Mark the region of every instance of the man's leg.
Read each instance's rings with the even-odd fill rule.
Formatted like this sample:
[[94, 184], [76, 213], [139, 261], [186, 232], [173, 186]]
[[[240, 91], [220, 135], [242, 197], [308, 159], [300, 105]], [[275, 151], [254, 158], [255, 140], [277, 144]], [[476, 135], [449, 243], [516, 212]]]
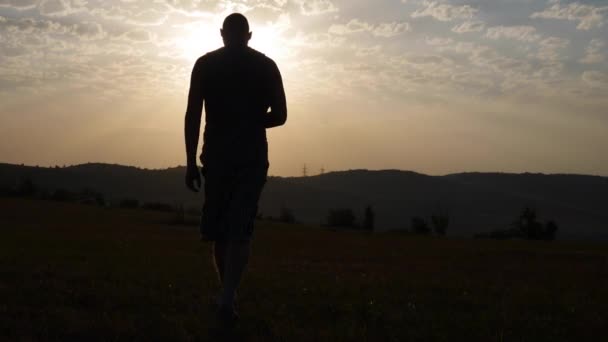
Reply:
[[253, 165], [238, 169], [236, 173], [233, 185], [228, 213], [228, 220], [227, 231], [228, 239], [224, 269], [223, 288], [221, 299], [221, 305], [223, 310], [230, 310], [232, 313], [237, 289], [239, 285], [249, 260], [251, 241], [258, 201], [263, 187], [266, 181], [268, 163], [258, 165]]
[[220, 300], [220, 306], [224, 309], [232, 310], [234, 303], [237, 289], [239, 285], [248, 262], [250, 253], [250, 241], [231, 241], [227, 243], [226, 252], [226, 256], [224, 268], [223, 285], [223, 291]]
[[224, 282], [224, 274], [225, 266], [226, 262], [225, 262], [227, 250], [227, 243], [224, 241], [216, 241], [213, 245], [213, 259], [220, 286], [223, 286]]

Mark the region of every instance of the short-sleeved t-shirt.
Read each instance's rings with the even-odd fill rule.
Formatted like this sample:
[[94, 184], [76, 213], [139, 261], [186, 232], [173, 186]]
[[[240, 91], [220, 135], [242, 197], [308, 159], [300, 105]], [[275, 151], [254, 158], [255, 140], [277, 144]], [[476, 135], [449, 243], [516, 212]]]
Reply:
[[263, 54], [249, 47], [237, 48], [228, 48], [224, 47], [206, 54], [197, 60], [192, 73], [191, 96], [197, 96], [204, 100], [205, 114], [205, 125], [203, 141], [202, 163], [228, 162], [233, 163], [267, 162], [268, 158], [266, 133], [264, 123], [264, 119], [271, 104], [272, 94], [283, 87], [280, 73], [274, 61]]

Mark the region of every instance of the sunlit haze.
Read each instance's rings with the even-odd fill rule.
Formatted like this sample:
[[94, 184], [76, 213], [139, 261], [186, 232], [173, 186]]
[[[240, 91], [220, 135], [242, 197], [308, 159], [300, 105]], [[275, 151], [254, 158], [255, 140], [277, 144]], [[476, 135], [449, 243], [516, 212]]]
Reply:
[[155, 0], [0, 0], [0, 162], [50, 166], [97, 162], [115, 163], [150, 168], [163, 168], [185, 164], [183, 123], [190, 72], [197, 57], [222, 46], [220, 28], [225, 15], [239, 11], [248, 17], [253, 35], [249, 45], [275, 60], [283, 74], [290, 116], [285, 126], [269, 130], [270, 175], [299, 176], [305, 163], [309, 174], [344, 169], [405, 169], [430, 174], [478, 171], [608, 174], [608, 2], [604, 0], [395, 0], [391, 1], [331, 0]]

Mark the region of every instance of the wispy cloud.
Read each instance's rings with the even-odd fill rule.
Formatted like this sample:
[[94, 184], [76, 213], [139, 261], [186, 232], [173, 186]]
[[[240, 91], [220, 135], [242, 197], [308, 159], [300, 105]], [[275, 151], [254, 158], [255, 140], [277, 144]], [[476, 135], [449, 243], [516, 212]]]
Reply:
[[381, 23], [374, 25], [358, 19], [352, 19], [346, 24], [334, 24], [329, 29], [330, 34], [345, 35], [362, 32], [367, 32], [379, 37], [392, 37], [411, 30], [409, 23], [405, 22], [399, 22]]
[[602, 40], [594, 38], [590, 41], [589, 45], [585, 48], [585, 56], [579, 60], [584, 64], [597, 64], [602, 63], [606, 61], [606, 43]]
[[440, 21], [451, 21], [457, 19], [471, 19], [479, 11], [469, 5], [452, 5], [448, 3], [443, 3], [436, 1], [423, 0], [424, 8], [417, 10], [411, 15], [413, 18], [426, 17], [431, 17]]
[[487, 29], [486, 36], [491, 39], [515, 39], [515, 40], [531, 42], [539, 40], [542, 37], [537, 32], [536, 28], [531, 26], [497, 26], [495, 27], [491, 27]]
[[39, 0], [0, 0], [0, 8], [4, 7], [6, 8], [10, 8], [18, 10], [25, 10], [35, 8]]
[[608, 12], [608, 6], [596, 6], [575, 2], [566, 4], [562, 4], [560, 0], [549, 0], [548, 3], [549, 7], [540, 12], [536, 12], [531, 15], [531, 18], [560, 19], [578, 22], [577, 29], [582, 30], [588, 30], [601, 27], [605, 24], [606, 19], [605, 17]]
[[301, 13], [307, 16], [311, 16], [324, 14], [328, 13], [337, 12], [338, 9], [331, 0], [297, 0], [301, 9]]
[[465, 33], [474, 32], [478, 32], [483, 31], [485, 27], [485, 23], [481, 21], [466, 21], [462, 23], [453, 27], [452, 31], [460, 34]]

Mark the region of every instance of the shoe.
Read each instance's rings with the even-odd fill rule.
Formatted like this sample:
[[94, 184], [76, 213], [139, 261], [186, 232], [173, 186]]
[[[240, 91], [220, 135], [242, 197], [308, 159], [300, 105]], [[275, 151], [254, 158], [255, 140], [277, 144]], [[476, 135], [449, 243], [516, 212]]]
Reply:
[[[221, 294], [217, 294], [219, 295], [215, 295], [209, 296], [207, 302], [208, 306], [214, 310], [218, 309], [221, 305], [222, 304], [221, 299]], [[238, 306], [237, 295], [235, 294], [234, 300], [232, 305], [235, 311], [238, 311]]]
[[221, 306], [217, 308], [217, 319], [221, 326], [228, 328], [230, 328], [234, 326], [239, 318], [238, 314], [233, 307], [229, 307]]

